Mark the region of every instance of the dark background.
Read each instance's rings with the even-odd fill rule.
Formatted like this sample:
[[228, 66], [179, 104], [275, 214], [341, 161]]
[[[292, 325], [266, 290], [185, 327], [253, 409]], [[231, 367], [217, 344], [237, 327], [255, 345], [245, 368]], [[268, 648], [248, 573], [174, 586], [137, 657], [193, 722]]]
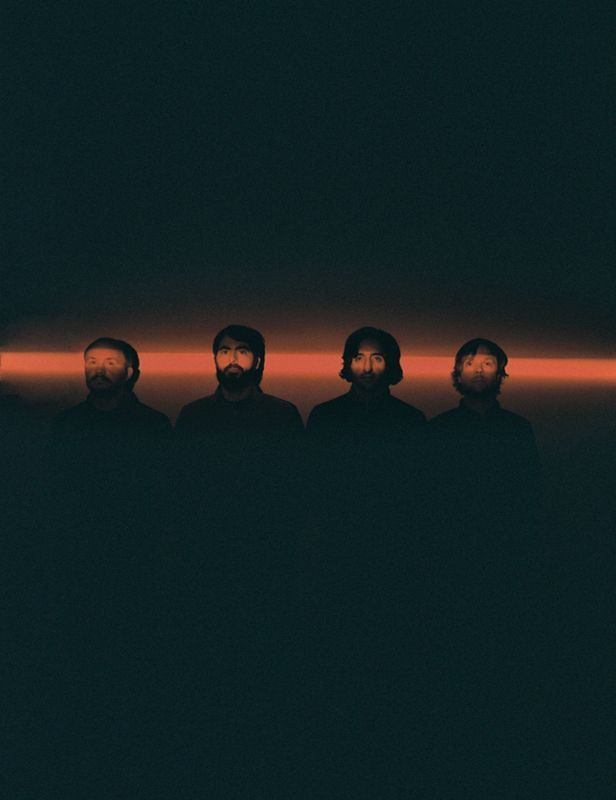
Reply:
[[414, 351], [450, 353], [472, 335], [491, 335], [513, 354], [613, 355], [615, 341], [612, 308], [615, 286], [610, 200], [614, 161], [609, 122], [613, 109], [613, 70], [608, 48], [609, 5], [554, 3], [260, 3], [134, 2], [120, 8], [104, 3], [33, 4], [12, 2], [3, 8], [3, 272], [0, 308], [4, 349], [77, 348], [103, 333], [127, 338], [139, 348], [204, 347], [218, 327], [237, 320], [263, 328], [272, 350], [337, 349], [350, 329], [361, 324], [383, 325]]
[[[492, 337], [512, 356], [615, 356], [613, 213], [613, 57], [608, 45], [614, 5], [597, 3], [409, 2], [304, 3], [266, 2], [32, 3], [10, 1], [2, 5], [2, 208], [1, 212], [0, 349], [74, 350], [103, 334], [127, 339], [140, 350], [207, 349], [215, 331], [232, 321], [262, 328], [271, 351], [336, 351], [352, 328], [371, 323], [392, 331], [407, 352], [452, 355], [462, 342], [477, 335]], [[541, 533], [551, 584], [545, 588], [553, 613], [560, 677], [537, 691], [538, 707], [552, 691], [569, 764], [596, 782], [598, 769], [579, 760], [583, 748], [603, 756], [610, 738], [595, 735], [610, 706], [612, 620], [606, 612], [613, 597], [614, 445], [614, 383], [585, 382], [583, 373], [571, 385], [516, 381], [513, 369], [502, 402], [532, 420], [544, 467], [547, 524]], [[145, 373], [137, 389], [141, 399], [174, 415], [181, 404], [212, 387]], [[345, 389], [335, 376], [314, 381], [266, 377], [264, 388], [307, 407]], [[439, 383], [405, 381], [395, 392], [432, 415], [458, 402], [445, 374]], [[84, 396], [76, 380], [46, 381], [30, 376], [14, 388], [55, 410]], [[483, 499], [480, 486], [471, 501], [481, 516]]]

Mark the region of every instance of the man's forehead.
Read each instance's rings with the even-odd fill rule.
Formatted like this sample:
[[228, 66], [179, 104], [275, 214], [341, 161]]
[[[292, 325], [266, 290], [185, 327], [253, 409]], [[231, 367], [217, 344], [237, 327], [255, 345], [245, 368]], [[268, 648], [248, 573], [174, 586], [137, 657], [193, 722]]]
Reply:
[[95, 347], [86, 351], [84, 355], [85, 359], [93, 357], [100, 359], [115, 358], [113, 359], [127, 360], [123, 351], [112, 348]]
[[225, 335], [218, 345], [218, 350], [225, 348], [233, 349], [238, 348], [244, 348], [252, 352], [253, 349], [250, 344], [242, 340], [237, 340]]
[[357, 353], [383, 354], [383, 349], [381, 345], [374, 340], [365, 339], [360, 342], [357, 348]]
[[490, 352], [486, 346], [481, 345], [474, 352], [470, 352], [466, 353], [461, 356], [464, 359], [473, 358], [476, 356], [486, 357], [496, 359], [497, 357], [494, 353]]

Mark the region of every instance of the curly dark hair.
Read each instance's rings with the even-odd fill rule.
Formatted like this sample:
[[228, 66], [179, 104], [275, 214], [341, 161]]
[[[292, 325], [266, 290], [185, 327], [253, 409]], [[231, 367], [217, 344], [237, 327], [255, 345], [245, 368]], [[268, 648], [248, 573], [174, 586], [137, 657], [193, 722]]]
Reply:
[[497, 359], [497, 373], [496, 394], [500, 394], [501, 382], [509, 376], [505, 369], [508, 362], [508, 358], [504, 350], [495, 343], [490, 340], [483, 338], [475, 338], [465, 343], [458, 351], [455, 356], [454, 367], [451, 374], [453, 386], [461, 394], [460, 374], [462, 362], [464, 358], [470, 355], [475, 355], [482, 349], [487, 353], [493, 356]]
[[84, 350], [84, 358], [90, 350], [97, 348], [103, 348], [116, 350], [123, 353], [128, 364], [133, 370], [132, 374], [126, 382], [127, 388], [132, 391], [140, 376], [140, 360], [137, 351], [126, 341], [109, 337], [100, 337], [88, 345]]
[[345, 380], [351, 382], [353, 378], [351, 367], [351, 361], [357, 355], [360, 344], [365, 340], [373, 340], [378, 343], [386, 365], [384, 379], [388, 385], [396, 385], [403, 379], [403, 372], [400, 362], [401, 355], [399, 346], [395, 338], [386, 331], [368, 326], [359, 329], [350, 334], [345, 343], [342, 356], [343, 366], [338, 375]]

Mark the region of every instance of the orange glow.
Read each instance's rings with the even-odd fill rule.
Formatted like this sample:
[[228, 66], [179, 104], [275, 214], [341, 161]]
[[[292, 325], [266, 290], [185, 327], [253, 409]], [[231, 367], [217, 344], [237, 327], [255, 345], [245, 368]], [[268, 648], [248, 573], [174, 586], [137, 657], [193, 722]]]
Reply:
[[[512, 377], [528, 380], [549, 381], [590, 381], [608, 383], [616, 382], [616, 359], [550, 358], [511, 358], [507, 369]], [[20, 376], [74, 375], [83, 373], [83, 359], [81, 353], [69, 352], [6, 352], [0, 354], [0, 369], [3, 377]], [[321, 353], [267, 353], [266, 358], [266, 373], [304, 378], [316, 377], [323, 378], [336, 375], [341, 365], [340, 353], [325, 352]], [[141, 354], [141, 372], [161, 375], [194, 374], [210, 375], [214, 373], [213, 356], [208, 352], [146, 352]], [[403, 357], [402, 363], [406, 376], [415, 379], [448, 379], [454, 361], [450, 357], [421, 355]]]

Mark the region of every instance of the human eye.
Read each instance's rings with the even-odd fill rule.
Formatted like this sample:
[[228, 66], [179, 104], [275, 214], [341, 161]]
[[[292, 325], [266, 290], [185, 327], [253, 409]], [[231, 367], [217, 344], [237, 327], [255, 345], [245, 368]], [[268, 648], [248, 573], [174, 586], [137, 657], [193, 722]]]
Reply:
[[373, 356], [375, 362], [380, 364], [384, 362], [384, 357], [381, 355], [377, 354]]

